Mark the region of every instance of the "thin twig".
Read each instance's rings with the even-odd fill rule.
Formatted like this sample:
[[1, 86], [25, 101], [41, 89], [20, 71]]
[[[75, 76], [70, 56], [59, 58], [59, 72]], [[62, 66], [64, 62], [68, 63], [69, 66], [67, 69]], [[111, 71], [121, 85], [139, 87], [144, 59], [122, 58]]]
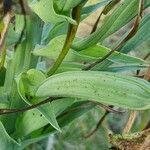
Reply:
[[92, 29], [91, 34], [95, 32], [98, 26], [99, 20], [100, 22], [101, 17], [104, 13], [105, 16], [114, 6], [120, 2], [120, 0], [115, 0], [111, 1], [104, 7], [96, 21]]
[[148, 59], [149, 56], [150, 58], [150, 51], [144, 58], [144, 60]]
[[4, 45], [7, 33], [8, 29], [12, 16], [11, 12], [9, 11], [4, 17], [3, 21], [4, 23], [4, 27], [1, 33], [0, 34], [0, 53], [4, 47]]
[[103, 13], [103, 11], [102, 11], [96, 21], [92, 29], [91, 34], [95, 32], [98, 26], [100, 20]]
[[83, 137], [87, 138], [91, 137], [99, 128], [103, 122], [105, 118], [106, 118], [109, 113], [115, 113], [119, 114], [124, 113], [124, 111], [120, 111], [116, 110], [113, 109], [113, 106], [107, 106], [103, 104], [95, 102], [97, 105], [105, 109], [106, 110], [103, 116], [101, 117], [96, 126], [90, 133]]
[[106, 117], [109, 113], [109, 111], [106, 111], [102, 117], [102, 119], [101, 117], [97, 124], [95, 128], [88, 134], [83, 137], [88, 138], [92, 136], [99, 128], [105, 119]]
[[131, 30], [127, 36], [112, 50], [102, 58], [99, 59], [91, 64], [90, 64], [84, 68], [82, 69], [85, 70], [89, 70], [96, 66], [96, 65], [101, 63], [105, 60], [110, 56], [117, 50], [117, 51], [121, 50], [121, 49], [125, 43], [133, 37], [137, 32], [141, 18], [142, 17], [143, 7], [144, 0], [140, 0], [139, 3], [139, 7], [138, 14], [135, 21], [133, 26]]
[[109, 113], [115, 113], [119, 114], [124, 113], [124, 111], [120, 111], [116, 110], [113, 109], [113, 106], [107, 106], [103, 104], [99, 103], [96, 102], [96, 104], [105, 109], [106, 110], [103, 116], [101, 117], [96, 126], [90, 133], [85, 136], [85, 138], [88, 138], [92, 136], [99, 128], [103, 122], [105, 118], [106, 118]]
[[120, 114], [125, 112], [123, 111], [121, 111], [113, 109], [113, 107], [112, 106], [108, 106], [98, 102], [93, 102], [95, 103], [99, 106], [106, 110], [107, 111], [113, 113], [115, 113]]
[[63, 98], [61, 97], [51, 97], [47, 98], [47, 99], [33, 105], [27, 107], [16, 109], [0, 109], [0, 115], [8, 114], [17, 113], [24, 112], [38, 107], [53, 101], [56, 100]]

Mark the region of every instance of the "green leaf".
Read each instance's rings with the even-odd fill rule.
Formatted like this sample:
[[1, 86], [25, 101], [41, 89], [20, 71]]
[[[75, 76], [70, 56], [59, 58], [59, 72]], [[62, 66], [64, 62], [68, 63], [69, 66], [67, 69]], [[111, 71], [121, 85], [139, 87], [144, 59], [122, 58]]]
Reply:
[[[42, 44], [47, 44], [49, 41], [57, 36], [64, 34], [68, 33], [67, 32], [67, 28], [68, 26], [67, 22], [60, 22], [56, 23], [52, 28], [52, 24], [47, 24], [46, 22], [43, 28], [43, 31]], [[81, 16], [81, 20], [85, 19], [87, 17], [93, 12], [97, 10], [99, 8], [106, 5], [110, 0], [104, 0], [100, 2], [93, 5], [87, 6], [82, 9]]]
[[95, 103], [80, 101], [81, 102], [77, 102], [75, 103], [65, 111], [61, 114], [57, 117], [59, 118], [57, 118], [61, 126], [62, 127], [63, 127], [68, 124], [82, 115], [86, 113], [96, 106], [96, 105]]
[[[64, 35], [60, 35], [62, 36], [59, 36], [51, 40], [48, 45], [44, 46], [40, 47], [42, 46], [37, 46], [33, 52], [34, 55], [38, 56], [42, 56], [47, 57], [53, 60], [56, 60], [58, 57], [63, 47], [65, 40], [66, 36]], [[66, 57], [65, 56], [65, 61], [80, 61], [78, 62], [86, 61], [95, 60], [94, 58], [86, 56], [87, 55], [81, 55], [81, 54], [77, 52], [72, 49], [70, 49]]]
[[85, 65], [80, 63], [76, 63], [72, 62], [74, 63], [70, 62], [63, 62], [56, 72], [56, 73], [60, 73], [68, 71], [81, 71], [83, 67], [84, 69]]
[[50, 77], [43, 82], [39, 87], [35, 95], [37, 97], [60, 96], [71, 97], [84, 98], [88, 100], [97, 101], [104, 104], [113, 105], [120, 107], [136, 110], [142, 110], [149, 109], [150, 107], [150, 85], [147, 81], [140, 79], [137, 78], [120, 75], [115, 74], [106, 72], [96, 72], [90, 71], [86, 72], [82, 71], [74, 71], [72, 72], [68, 72], [55, 75]]
[[[4, 68], [0, 68], [0, 86], [3, 86], [4, 84], [5, 79], [6, 69]], [[1, 60], [0, 59], [0, 61], [1, 61]]]
[[[106, 59], [115, 63], [133, 64], [147, 64], [149, 63], [139, 58], [127, 55], [128, 54], [124, 54], [116, 51], [108, 58]], [[81, 51], [80, 50], [80, 54], [85, 54], [83, 55], [91, 56], [97, 58], [102, 58], [112, 50], [108, 48], [101, 45], [96, 45], [91, 47], [90, 47]]]
[[77, 1], [73, 0], [68, 0], [70, 1], [66, 0], [55, 0], [53, 1], [55, 8], [55, 10], [60, 13], [67, 12], [69, 11], [76, 6], [82, 2], [87, 1], [85, 0], [75, 0]]
[[[99, 42], [102, 42], [104, 39], [118, 30], [130, 21], [135, 17], [138, 11], [138, 4], [139, 0], [127, 0], [122, 3], [124, 4], [120, 4], [110, 16], [108, 16], [104, 22], [104, 23], [101, 27], [97, 29], [98, 30], [86, 38], [82, 39], [79, 40], [72, 45], [73, 48], [77, 50], [81, 50], [93, 45], [94, 45]], [[145, 3], [145, 8], [149, 6], [150, 5], [150, 1], [148, 0], [146, 0]]]
[[31, 9], [45, 22], [55, 23], [60, 22], [62, 22], [68, 20], [70, 23], [75, 24], [77, 23], [71, 18], [62, 14], [63, 15], [56, 13], [56, 12], [54, 8], [54, 0], [41, 0], [37, 2], [32, 2], [30, 5]]
[[15, 32], [18, 34], [20, 34], [24, 27], [24, 16], [23, 15], [15, 14]]
[[0, 139], [0, 149], [3, 150], [19, 150], [20, 149], [21, 150], [20, 144], [19, 144], [9, 136], [4, 127], [1, 121], [0, 124], [0, 136], [1, 134]]
[[[61, 127], [63, 127], [67, 125], [71, 122], [73, 121], [82, 115], [86, 113], [96, 106], [96, 104], [95, 103], [83, 102], [78, 102], [74, 104], [65, 111], [57, 118], [59, 123]], [[33, 143], [37, 142], [43, 139], [48, 137], [51, 134], [55, 132], [54, 128], [51, 127], [53, 126], [49, 126], [47, 127], [46, 125], [46, 130], [43, 130], [43, 128], [38, 130], [31, 134], [32, 138], [23, 140], [21, 143], [22, 143], [23, 147], [25, 147], [30, 144]], [[42, 135], [41, 133], [42, 131]], [[69, 112], [71, 113], [68, 113]]]
[[42, 33], [43, 37], [42, 40], [42, 44], [48, 44], [50, 40], [51, 40], [56, 37], [63, 34], [67, 33], [67, 29], [68, 25], [66, 22], [62, 22], [60, 23], [56, 23], [52, 28], [50, 24], [49, 26], [49, 28], [47, 24], [45, 24], [45, 26], [43, 28], [43, 35]]
[[[97, 58], [101, 58], [103, 57], [111, 51], [111, 50], [103, 46], [99, 45], [94, 45], [96, 46], [90, 47], [88, 48], [79, 52], [76, 51], [72, 49], [70, 49], [67, 55], [64, 60], [64, 61], [79, 62], [86, 62], [88, 63], [97, 60]], [[55, 61], [58, 57], [62, 49], [63, 45], [65, 41], [65, 35], [61, 35], [51, 40], [48, 45], [40, 47], [41, 46], [37, 46], [33, 52], [34, 55], [39, 56], [47, 57]], [[111, 61], [111, 62], [129, 64], [148, 64], [147, 62], [141, 59], [136, 57], [130, 56], [129, 55], [117, 52], [114, 52], [107, 60]]]
[[[116, 72], [132, 71], [136, 71], [140, 69], [144, 69], [149, 67], [149, 65], [138, 65], [140, 64], [136, 65], [138, 64], [135, 64], [131, 65], [125, 65], [113, 66], [106, 68], [106, 71], [104, 68], [105, 71]], [[95, 68], [98, 69], [98, 70], [102, 68], [100, 67]]]
[[30, 110], [24, 113], [19, 117], [18, 118], [16, 124], [16, 131], [15, 135], [20, 138], [25, 136], [27, 135], [35, 130], [36, 130], [46, 125], [47, 123], [48, 125], [48, 122], [46, 118], [42, 115], [41, 114], [37, 109], [32, 109], [34, 110]]
[[[140, 24], [139, 29], [134, 37], [133, 37], [125, 44], [121, 50], [121, 52], [126, 53], [127, 53], [134, 50], [136, 51], [138, 46], [144, 42], [148, 40], [149, 40], [150, 36], [149, 31], [150, 20], [149, 22], [150, 15], [149, 14], [145, 16], [142, 20]], [[102, 65], [101, 63], [98, 67], [99, 68], [102, 70], [107, 70], [106, 68], [111, 65], [112, 65], [112, 62], [108, 61], [110, 60], [105, 60]], [[125, 35], [126, 37], [129, 32], [128, 32], [122, 36], [115, 44], [112, 48], [116, 47], [116, 45], [118, 45], [123, 38], [124, 40]], [[132, 67], [131, 65], [131, 69], [135, 69], [134, 68], [137, 66], [137, 63], [136, 66], [134, 65], [132, 66], [135, 66], [135, 67]], [[124, 69], [128, 67], [123, 67]], [[109, 71], [111, 70], [109, 69], [108, 69]], [[139, 66], [140, 68], [140, 65], [138, 65]]]
[[[16, 134], [19, 138], [22, 137], [26, 136], [34, 131], [35, 131], [43, 127], [48, 124], [48, 122], [46, 118], [42, 115], [41, 114], [37, 109], [33, 109], [23, 113], [23, 115], [19, 115], [21, 116], [17, 119], [16, 128]], [[59, 100], [57, 101], [53, 101], [51, 104], [55, 115], [57, 116], [61, 113], [68, 107], [73, 104], [73, 102], [76, 100], [69, 98], [70, 99], [65, 98], [63, 100], [62, 98], [60, 102]]]
[[[33, 69], [30, 70], [25, 73], [23, 73], [15, 80], [17, 81], [18, 91], [23, 100], [28, 104], [31, 105], [35, 104], [39, 102], [44, 99], [35, 99], [31, 97], [33, 97], [36, 90], [39, 85], [45, 78], [44, 74], [41, 72], [37, 70]], [[53, 108], [51, 104], [51, 103], [44, 105], [37, 108], [38, 110], [52, 126], [56, 129], [60, 131], [59, 125], [58, 125], [55, 114], [54, 113]]]
[[4, 90], [4, 89], [5, 88], [0, 86], [0, 103], [4, 103], [8, 102], [8, 97]]
[[81, 14], [82, 14], [82, 18], [84, 19], [90, 15], [90, 14], [94, 12], [98, 9], [106, 5], [111, 1], [113, 0], [101, 0], [101, 1], [95, 4], [87, 6], [83, 8]]
[[127, 53], [131, 51], [132, 50], [136, 50], [136, 46], [137, 47], [144, 42], [150, 39], [150, 27], [149, 29], [150, 25], [150, 14], [148, 14], [142, 19], [138, 32], [136, 34], [132, 39], [127, 42], [121, 50], [122, 52]]
[[8, 34], [6, 39], [6, 43], [7, 45], [11, 45], [15, 43], [19, 40], [20, 35], [15, 32], [14, 30], [14, 26], [11, 24], [10, 23], [8, 30]]

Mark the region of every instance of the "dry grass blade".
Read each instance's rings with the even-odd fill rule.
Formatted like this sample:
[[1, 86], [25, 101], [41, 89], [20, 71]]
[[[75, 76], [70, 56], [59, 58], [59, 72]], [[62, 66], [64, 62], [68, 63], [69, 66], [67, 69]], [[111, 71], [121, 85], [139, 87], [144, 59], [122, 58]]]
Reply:
[[127, 122], [123, 131], [124, 135], [126, 133], [129, 133], [133, 125], [133, 123], [134, 123], [137, 116], [137, 111], [132, 111], [130, 114], [129, 118]]
[[0, 34], [0, 53], [4, 47], [4, 45], [7, 33], [8, 29], [12, 16], [11, 12], [8, 12], [3, 19], [4, 25], [4, 27], [1, 33]]

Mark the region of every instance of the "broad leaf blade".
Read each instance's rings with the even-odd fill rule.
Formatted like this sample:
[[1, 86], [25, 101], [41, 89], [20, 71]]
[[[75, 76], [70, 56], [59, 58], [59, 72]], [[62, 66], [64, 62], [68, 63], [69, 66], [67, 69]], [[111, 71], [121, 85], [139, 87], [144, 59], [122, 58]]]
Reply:
[[136, 110], [142, 110], [149, 109], [150, 107], [150, 85], [147, 81], [139, 79], [133, 77], [129, 77], [115, 74], [106, 72], [101, 72], [91, 71], [87, 72], [81, 71], [72, 71], [74, 72], [69, 72], [63, 73], [56, 75], [50, 77], [41, 84], [38, 89], [35, 96], [37, 97], [58, 96], [84, 98], [88, 100], [98, 101], [99, 102], [110, 105], [114, 105], [120, 107]]

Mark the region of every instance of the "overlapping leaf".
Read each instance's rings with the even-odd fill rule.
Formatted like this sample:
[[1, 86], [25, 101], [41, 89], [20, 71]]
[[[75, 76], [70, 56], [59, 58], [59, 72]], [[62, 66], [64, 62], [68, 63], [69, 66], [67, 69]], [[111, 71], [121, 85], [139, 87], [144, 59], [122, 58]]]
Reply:
[[[137, 14], [138, 10], [138, 5], [139, 0], [126, 0], [125, 2], [118, 7], [116, 9], [111, 15], [107, 17], [104, 23], [101, 27], [97, 29], [97, 31], [92, 34], [88, 37], [80, 40], [74, 43], [72, 47], [77, 50], [81, 50], [93, 45], [104, 40], [107, 37], [118, 30], [127, 23]], [[145, 1], [145, 6], [143, 7], [148, 7], [150, 5], [150, 1], [148, 0]]]
[[[22, 73], [17, 79], [18, 90], [20, 95], [25, 102], [30, 105], [32, 105], [41, 101], [41, 99], [36, 99], [32, 98], [34, 95], [35, 91], [38, 86], [45, 78], [44, 74], [43, 74], [39, 71], [32, 69], [26, 73]], [[60, 131], [60, 129], [58, 123], [57, 123], [55, 115], [51, 103], [48, 104], [40, 107], [38, 109], [48, 122], [55, 128]], [[45, 98], [44, 96], [43, 98]]]
[[[67, 125], [71, 122], [73, 121], [82, 115], [89, 111], [97, 105], [93, 103], [88, 104], [90, 103], [88, 102], [79, 102], [77, 103], [76, 103], [69, 108], [63, 113], [61, 114], [63, 115], [58, 116], [58, 123], [59, 123], [61, 127], [63, 127]], [[32, 143], [34, 143], [47, 137], [52, 133], [55, 132], [54, 128], [51, 127], [53, 126], [47, 126], [46, 130], [42, 130], [40, 129], [36, 131], [31, 134], [32, 138], [28, 139], [26, 139], [21, 142], [23, 147], [24, 147]], [[41, 131], [45, 131], [42, 133], [41, 135]], [[70, 113], [65, 113], [68, 112], [69, 112], [70, 110]]]
[[70, 1], [66, 0], [53, 0], [54, 6], [55, 6], [55, 10], [59, 12], [59, 13], [66, 12], [70, 11], [70, 10], [82, 2], [87, 1], [85, 0], [75, 0], [77, 1], [73, 0], [68, 0]]
[[[72, 18], [62, 14], [62, 15], [57, 13], [55, 10], [54, 5], [54, 0], [39, 0], [41, 1], [32, 2], [30, 5], [31, 9], [45, 22], [55, 23], [64, 21], [68, 20], [71, 23], [76, 24], [76, 23]], [[73, 0], [72, 3], [74, 3]]]
[[[44, 31], [43, 34], [42, 45], [44, 42], [44, 44], [49, 42], [49, 41], [57, 36], [67, 33], [67, 22], [60, 22], [56, 23], [52, 28], [52, 24], [47, 25], [47, 24], [44, 25], [43, 30]], [[83, 7], [81, 14], [81, 20], [85, 19], [87, 17], [92, 13], [98, 9], [99, 8], [104, 6], [109, 2], [112, 0], [102, 0], [104, 1], [100, 1], [100, 2], [93, 5], [91, 5]]]
[[115, 74], [106, 72], [95, 72], [91, 71], [87, 72], [79, 71], [75, 71], [71, 72], [67, 72], [56, 75], [50, 77], [41, 84], [37, 90], [35, 97], [59, 96], [83, 98], [84, 98], [88, 100], [98, 101], [99, 102], [110, 105], [114, 105], [120, 107], [136, 110], [142, 110], [149, 109], [150, 107], [150, 84], [146, 81], [132, 77], [129, 77]]
[[[24, 113], [18, 118], [16, 125], [17, 131], [16, 130], [16, 135], [19, 137], [23, 137], [28, 135], [29, 134], [30, 134], [35, 131], [43, 127], [48, 124], [48, 122], [46, 118], [42, 115], [41, 114], [38, 110], [34, 109], [29, 111], [28, 111]], [[53, 111], [55, 115], [56, 116], [57, 116], [62, 112], [68, 107], [73, 104], [74, 100], [75, 99], [68, 98], [70, 99], [64, 98], [59, 101], [55, 101], [51, 103], [52, 109], [53, 107]], [[51, 111], [49, 107], [49, 110], [46, 112], [49, 113], [51, 116]], [[55, 130], [54, 127], [53, 129]]]
[[[99, 45], [95, 45], [95, 46], [87, 48], [88, 49], [83, 50], [80, 52], [74, 51], [76, 50], [70, 49], [70, 50], [65, 59], [65, 61], [80, 62], [89, 62], [94, 61], [98, 58], [102, 58], [103, 57], [108, 53], [110, 52], [110, 49], [107, 48], [103, 46]], [[61, 36], [59, 36], [51, 40], [48, 45], [40, 47], [37, 46], [34, 51], [33, 53], [34, 55], [47, 57], [53, 60], [56, 60], [58, 56], [61, 51], [65, 40], [65, 36], [63, 35]], [[116, 52], [114, 52], [111, 57], [107, 58], [112, 62], [118, 63], [131, 64], [149, 64], [143, 60], [139, 58], [127, 55], [122, 53]]]

